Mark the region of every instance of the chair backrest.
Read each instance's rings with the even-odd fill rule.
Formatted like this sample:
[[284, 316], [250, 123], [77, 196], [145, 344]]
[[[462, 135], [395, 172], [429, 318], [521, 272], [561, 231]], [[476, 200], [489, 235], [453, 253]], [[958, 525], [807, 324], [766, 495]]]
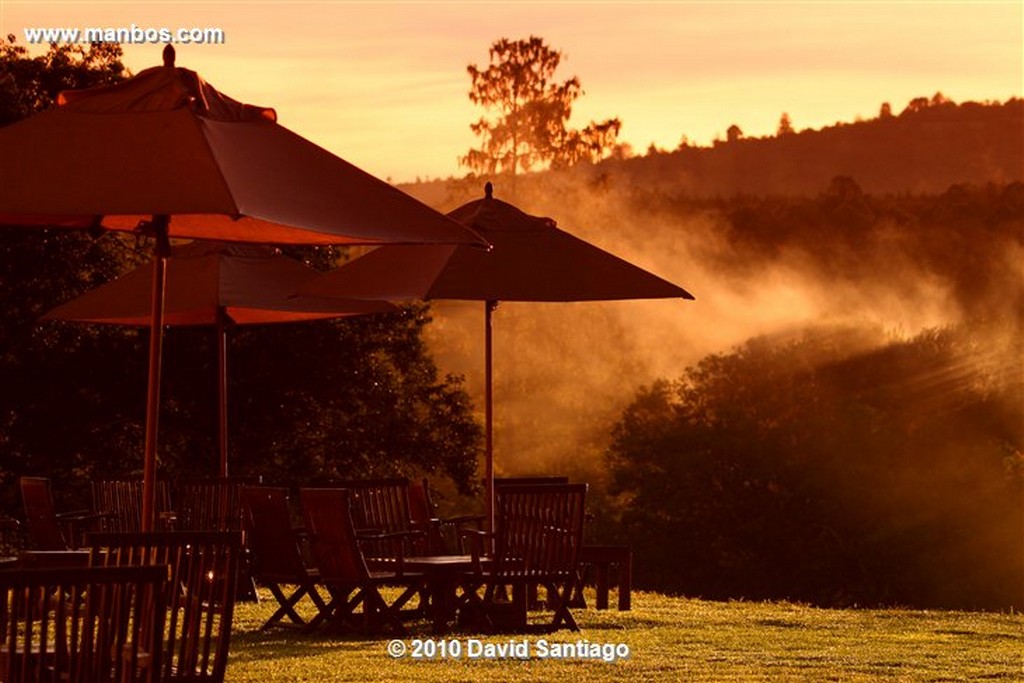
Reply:
[[410, 519], [414, 522], [419, 523], [423, 523], [436, 517], [433, 503], [430, 496], [428, 480], [424, 479], [419, 481], [412, 481], [408, 483], [407, 492]]
[[20, 478], [20, 486], [25, 515], [25, 521], [35, 549], [40, 550], [65, 550], [70, 547], [69, 540], [65, 538], [59, 524], [53, 500], [50, 479], [43, 477], [25, 477]]
[[241, 550], [241, 532], [184, 531], [180, 532], [117, 533], [98, 533], [88, 535], [94, 564], [122, 565], [146, 562], [171, 565], [171, 588], [168, 598], [168, 618], [165, 630], [162, 681], [178, 680], [223, 682], [226, 670]]
[[[424, 554], [438, 555], [447, 553], [449, 545], [442, 530], [443, 521], [437, 517], [435, 506], [431, 498], [428, 479], [409, 482], [407, 495], [411, 522], [414, 528], [421, 530], [426, 534], [426, 542], [420, 545], [424, 547]], [[455, 545], [459, 545], [458, 530], [453, 526], [452, 530], [457, 535], [454, 539]]]
[[558, 575], [570, 576], [575, 570], [583, 535], [586, 484], [538, 484], [534, 485], [509, 485], [496, 489], [496, 502], [497, 516], [495, 554], [496, 572], [508, 571], [519, 574]]
[[386, 533], [406, 531], [410, 529], [409, 494], [409, 481], [404, 478], [383, 478], [385, 479], [347, 480], [331, 485], [335, 488], [348, 489], [353, 522], [357, 529], [372, 529]]
[[177, 505], [176, 514], [176, 528], [182, 530], [205, 531], [237, 531], [243, 529], [243, 512], [240, 495], [243, 486], [262, 484], [262, 477], [223, 477], [189, 478], [180, 480], [175, 497]]
[[356, 534], [351, 511], [351, 493], [348, 489], [332, 488], [305, 488], [300, 490], [300, 499], [307, 532], [309, 536], [311, 552], [323, 582], [329, 584], [357, 585], [367, 580], [369, 573]]
[[292, 518], [287, 489], [281, 487], [247, 486], [241, 489], [242, 504], [247, 516], [248, 544], [253, 553], [254, 574], [257, 579], [262, 578], [272, 581], [284, 582], [306, 576], [306, 568], [292, 523]]
[[[103, 520], [103, 530], [114, 532], [141, 532], [143, 482], [141, 478], [127, 478], [125, 479], [95, 480], [91, 482], [92, 508], [94, 512], [111, 513]], [[167, 481], [161, 479], [156, 482], [156, 506], [157, 514], [168, 513], [174, 509], [171, 502], [170, 486]]]
[[[408, 478], [389, 478], [339, 481], [332, 488], [342, 488], [348, 490], [353, 524], [358, 531], [368, 530], [383, 533], [398, 533], [416, 530], [410, 511], [409, 489], [410, 485]], [[366, 552], [375, 557], [391, 557], [395, 555], [395, 546], [388, 542], [371, 542], [364, 545]], [[405, 544], [407, 552], [411, 554], [427, 554], [427, 547], [425, 535], [417, 539], [409, 538]]]
[[141, 566], [46, 569], [0, 569], [0, 679], [7, 683], [55, 681], [70, 683], [130, 682], [135, 683], [155, 683], [160, 680], [161, 642], [166, 614], [167, 566]]

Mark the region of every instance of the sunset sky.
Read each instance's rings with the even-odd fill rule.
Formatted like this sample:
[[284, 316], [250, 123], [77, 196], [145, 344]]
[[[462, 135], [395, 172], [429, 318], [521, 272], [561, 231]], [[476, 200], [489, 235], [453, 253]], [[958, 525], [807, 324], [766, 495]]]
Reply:
[[[617, 116], [623, 123], [620, 139], [642, 154], [652, 144], [671, 151], [685, 137], [706, 145], [735, 123], [749, 136], [773, 134], [784, 111], [798, 130], [875, 116], [884, 101], [898, 113], [912, 98], [941, 92], [953, 100], [1007, 100], [1024, 90], [1024, 4], [1019, 0], [1000, 2], [342, 2], [63, 2], [0, 0], [0, 33], [25, 42], [23, 29], [34, 27], [217, 27], [225, 31], [225, 45], [178, 46], [178, 64], [197, 71], [216, 87], [239, 100], [276, 107], [280, 123], [376, 175], [397, 182], [465, 174], [456, 159], [477, 142], [468, 127], [482, 112], [468, 101], [467, 64], [487, 65], [489, 45], [496, 39], [538, 36], [565, 54], [558, 78], [579, 77], [586, 92], [574, 109], [573, 126]], [[162, 45], [126, 46], [126, 62], [134, 73], [159, 62]]]

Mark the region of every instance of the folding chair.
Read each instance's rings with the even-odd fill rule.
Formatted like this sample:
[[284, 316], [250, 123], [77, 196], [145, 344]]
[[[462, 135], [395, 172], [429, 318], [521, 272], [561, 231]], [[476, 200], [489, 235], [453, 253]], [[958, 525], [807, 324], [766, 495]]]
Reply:
[[[577, 577], [578, 552], [582, 544], [586, 484], [541, 484], [537, 485], [508, 485], [496, 488], [496, 530], [492, 533], [468, 531], [467, 536], [474, 541], [471, 548], [476, 567], [462, 577], [464, 618], [475, 621], [485, 631], [554, 631], [564, 626], [574, 631], [580, 630], [569, 609], [571, 592]], [[528, 620], [529, 592], [534, 585], [546, 588], [548, 605], [553, 611], [551, 622], [534, 626]], [[486, 565], [479, 561], [490, 537], [493, 537], [495, 552], [492, 562]], [[505, 599], [505, 588], [511, 588], [512, 600]]]
[[[392, 570], [372, 571], [368, 568], [352, 518], [350, 490], [314, 488], [300, 490], [300, 498], [312, 553], [320, 574], [320, 579], [330, 593], [330, 600], [326, 608], [309, 624], [312, 629], [327, 621], [339, 625], [347, 622], [370, 632], [391, 631], [401, 634], [405, 633], [401, 610], [415, 594], [426, 594], [425, 579], [422, 574], [405, 573], [402, 566], [401, 533], [377, 534], [365, 538], [366, 542], [380, 543], [395, 542], [396, 557]], [[379, 591], [382, 586], [398, 586], [405, 589], [393, 603], [387, 603]], [[355, 611], [362, 603], [362, 613]]]
[[[276, 487], [250, 486], [242, 488], [241, 497], [248, 518], [249, 544], [253, 552], [253, 578], [271, 591], [280, 606], [262, 626], [263, 629], [280, 622], [285, 616], [294, 624], [305, 625], [306, 621], [295, 610], [295, 605], [307, 595], [321, 614], [328, 608], [316, 586], [320, 581], [318, 569], [306, 566], [301, 547], [301, 535], [293, 528], [287, 489]], [[295, 586], [290, 594], [285, 594], [285, 586]]]
[[88, 535], [94, 565], [117, 566], [144, 562], [170, 565], [170, 584], [167, 625], [163, 635], [164, 645], [160, 681], [177, 681], [223, 683], [228, 658], [241, 544], [241, 532], [181, 532], [101, 533]]

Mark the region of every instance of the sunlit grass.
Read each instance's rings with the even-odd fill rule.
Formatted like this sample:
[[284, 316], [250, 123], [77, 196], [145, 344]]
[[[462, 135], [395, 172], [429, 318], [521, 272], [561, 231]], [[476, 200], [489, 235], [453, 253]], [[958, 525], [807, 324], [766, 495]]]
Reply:
[[[455, 633], [464, 651], [460, 660], [430, 661], [390, 658], [386, 649], [389, 638], [364, 638], [349, 634], [306, 633], [288, 628], [257, 629], [274, 608], [272, 599], [238, 605], [227, 680], [232, 683], [368, 681], [507, 681], [512, 680], [627, 681], [931, 681], [1024, 680], [1024, 616], [1013, 614], [896, 610], [828, 610], [784, 603], [709, 602], [635, 592], [632, 612], [575, 610], [582, 632], [526, 636], [535, 655], [540, 638], [569, 643], [583, 638], [592, 643], [629, 645], [631, 658], [613, 662], [540, 660], [468, 661], [464, 650], [473, 634]], [[404, 642], [431, 637], [427, 622], [417, 622]], [[508, 643], [510, 636], [480, 638], [487, 643]]]

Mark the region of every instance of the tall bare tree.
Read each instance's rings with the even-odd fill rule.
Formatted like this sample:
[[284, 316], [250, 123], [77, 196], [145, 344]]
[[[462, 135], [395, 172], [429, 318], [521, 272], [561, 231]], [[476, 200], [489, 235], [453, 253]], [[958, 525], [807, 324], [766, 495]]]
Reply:
[[599, 160], [614, 149], [621, 122], [616, 118], [599, 123], [592, 122], [581, 131], [567, 128], [573, 102], [584, 92], [576, 76], [560, 83], [553, 79], [563, 54], [547, 46], [541, 38], [532, 36], [524, 40], [499, 39], [489, 48], [490, 63], [485, 69], [470, 64], [467, 69], [472, 81], [469, 97], [475, 103], [485, 108], [488, 112], [470, 127], [481, 139], [481, 147], [470, 150], [459, 162], [478, 173], [512, 173], [547, 167], [565, 167], [581, 162]]

